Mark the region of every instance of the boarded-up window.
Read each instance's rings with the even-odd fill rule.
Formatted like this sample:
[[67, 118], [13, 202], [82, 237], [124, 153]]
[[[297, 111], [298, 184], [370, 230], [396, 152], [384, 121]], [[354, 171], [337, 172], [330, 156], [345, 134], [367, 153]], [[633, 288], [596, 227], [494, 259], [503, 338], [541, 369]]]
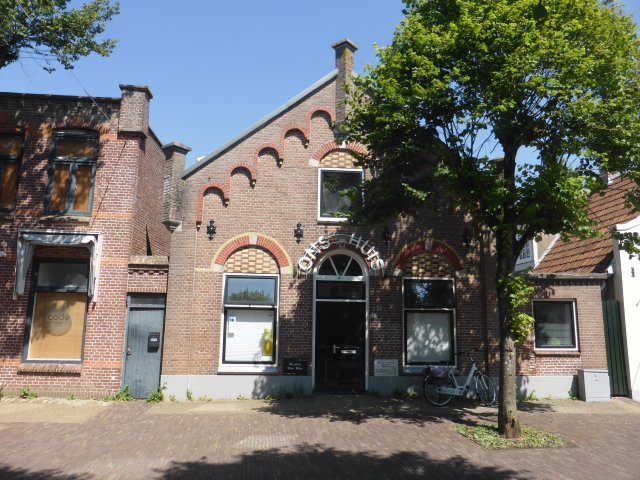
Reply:
[[11, 212], [15, 207], [20, 164], [22, 153], [22, 136], [14, 133], [0, 133], [0, 212]]
[[68, 131], [70, 132], [57, 132], [54, 136], [53, 148], [49, 168], [49, 178], [45, 202], [47, 213], [63, 213], [86, 214], [91, 212], [93, 185], [96, 169], [96, 160], [98, 152], [98, 135], [92, 132]]
[[32, 313], [27, 326], [28, 332], [28, 345], [25, 360], [70, 362], [81, 361], [87, 304], [88, 268], [87, 263], [74, 263], [40, 262], [34, 269], [34, 285]]

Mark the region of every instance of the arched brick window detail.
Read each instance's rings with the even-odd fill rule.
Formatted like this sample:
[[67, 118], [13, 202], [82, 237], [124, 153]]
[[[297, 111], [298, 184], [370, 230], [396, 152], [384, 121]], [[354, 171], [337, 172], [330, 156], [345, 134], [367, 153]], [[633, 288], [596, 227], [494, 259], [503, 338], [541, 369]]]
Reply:
[[229, 273], [260, 274], [264, 274], [279, 275], [279, 268], [277, 262], [269, 252], [259, 247], [247, 247], [238, 250], [231, 254], [225, 265], [225, 271]]
[[248, 247], [258, 248], [267, 252], [271, 255], [277, 264], [280, 274], [287, 274], [291, 273], [291, 262], [290, 258], [282, 246], [274, 239], [270, 237], [256, 233], [248, 232], [232, 238], [223, 245], [219, 249], [214, 256], [213, 263], [213, 267], [214, 271], [223, 272], [226, 264], [230, 257], [240, 250]]
[[312, 155], [312, 159], [319, 162], [325, 157], [329, 154], [335, 151], [347, 151], [355, 153], [361, 155], [366, 155], [368, 152], [367, 148], [363, 145], [359, 143], [355, 142], [346, 142], [339, 144], [334, 141], [329, 141], [317, 149]]
[[459, 277], [463, 275], [464, 271], [462, 260], [454, 249], [444, 242], [436, 240], [426, 239], [421, 239], [403, 248], [401, 252], [393, 263], [394, 271], [394, 275], [399, 276], [455, 276]]

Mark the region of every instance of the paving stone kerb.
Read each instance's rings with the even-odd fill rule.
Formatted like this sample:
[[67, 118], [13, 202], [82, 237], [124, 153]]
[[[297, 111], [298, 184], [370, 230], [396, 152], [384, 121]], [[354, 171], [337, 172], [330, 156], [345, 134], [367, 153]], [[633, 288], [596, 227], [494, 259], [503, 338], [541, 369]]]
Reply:
[[420, 400], [404, 401], [359, 396], [319, 396], [314, 398], [271, 402], [251, 400], [147, 404], [139, 401], [126, 403], [48, 399], [24, 400], [6, 397], [0, 404], [0, 478], [100, 479], [105, 478], [177, 478], [254, 479], [275, 478], [335, 479], [457, 478], [528, 479], [639, 478], [640, 456], [633, 453], [640, 438], [640, 404], [621, 399], [595, 404], [572, 401], [538, 401], [520, 405], [522, 422], [562, 435], [571, 445], [563, 449], [490, 451], [481, 448], [454, 432], [451, 427], [456, 423], [495, 422], [497, 410], [457, 402], [451, 408], [437, 409]]

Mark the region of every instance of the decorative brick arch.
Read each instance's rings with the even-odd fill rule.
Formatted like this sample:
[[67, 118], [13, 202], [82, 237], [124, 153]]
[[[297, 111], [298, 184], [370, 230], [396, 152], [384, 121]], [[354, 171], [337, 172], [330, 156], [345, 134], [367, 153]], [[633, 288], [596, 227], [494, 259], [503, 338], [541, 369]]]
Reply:
[[[285, 138], [288, 133], [294, 131], [298, 131], [303, 135], [306, 149], [309, 143], [312, 117], [320, 111], [328, 115], [333, 122], [334, 118], [333, 112], [330, 108], [323, 106], [311, 107], [307, 115], [306, 122], [304, 126], [293, 124], [287, 126], [282, 129], [278, 141], [279, 144], [273, 143], [266, 143], [259, 146], [255, 149], [250, 163], [248, 162], [237, 162], [231, 165], [226, 171], [224, 183], [216, 182], [212, 182], [204, 185], [200, 190], [198, 194], [196, 217], [196, 225], [202, 225], [202, 220], [204, 197], [207, 192], [214, 190], [218, 192], [222, 198], [224, 206], [228, 205], [230, 198], [229, 192], [230, 188], [230, 178], [236, 171], [241, 170], [246, 171], [249, 175], [250, 182], [252, 188], [256, 185], [258, 174], [259, 158], [263, 153], [272, 152], [275, 156], [278, 167], [281, 167], [284, 160], [285, 152]], [[345, 146], [341, 147], [333, 142], [329, 142], [336, 146], [334, 149], [346, 148], [357, 152], [361, 151], [350, 146], [356, 143], [350, 143]]]
[[462, 260], [455, 250], [445, 242], [429, 239], [420, 239], [404, 247], [393, 263], [393, 275], [400, 277], [403, 273], [405, 262], [412, 257], [421, 253], [428, 252], [436, 253], [445, 257], [451, 265], [457, 277], [464, 275], [464, 268]]
[[311, 158], [316, 161], [319, 162], [327, 155], [332, 152], [339, 150], [347, 150], [355, 153], [361, 155], [367, 155], [368, 151], [365, 146], [357, 142], [346, 142], [339, 144], [334, 141], [329, 141], [320, 147], [313, 153]]
[[224, 206], [228, 205], [229, 199], [229, 184], [221, 184], [216, 182], [212, 182], [204, 185], [200, 188], [198, 195], [198, 200], [196, 216], [196, 223], [198, 226], [202, 224], [203, 206], [204, 200], [204, 196], [210, 191], [215, 191], [220, 194], [222, 198]]
[[273, 238], [254, 232], [247, 232], [230, 239], [221, 246], [213, 257], [212, 267], [215, 272], [223, 272], [225, 263], [232, 254], [241, 248], [250, 246], [262, 248], [271, 254], [275, 258], [281, 274], [291, 274], [291, 259], [282, 246]]

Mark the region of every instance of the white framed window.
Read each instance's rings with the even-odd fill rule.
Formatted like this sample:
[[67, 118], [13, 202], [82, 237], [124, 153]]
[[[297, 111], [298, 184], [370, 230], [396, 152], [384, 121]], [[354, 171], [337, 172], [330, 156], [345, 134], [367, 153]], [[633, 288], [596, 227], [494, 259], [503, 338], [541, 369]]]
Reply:
[[452, 365], [456, 362], [454, 357], [455, 347], [455, 291], [453, 279], [405, 278], [403, 284], [404, 323], [405, 343], [405, 364], [409, 366], [439, 364]]
[[87, 298], [89, 266], [87, 262], [67, 262], [35, 261], [33, 271], [33, 289], [30, 302], [30, 315], [27, 319], [23, 353], [24, 362], [45, 362], [78, 363], [82, 361], [83, 344], [87, 309]]
[[351, 199], [346, 195], [346, 191], [356, 186], [361, 183], [364, 177], [364, 173], [362, 169], [347, 169], [321, 168], [318, 172], [318, 220], [328, 222], [341, 222], [346, 221], [346, 217], [340, 217], [339, 212], [348, 211], [351, 206]]
[[224, 280], [224, 290], [222, 360], [222, 365], [272, 365], [276, 363], [276, 334], [278, 311], [278, 276], [260, 275], [227, 274]]
[[536, 300], [533, 303], [535, 346], [536, 350], [561, 350], [578, 351], [578, 344], [577, 325], [575, 304], [574, 300]]

